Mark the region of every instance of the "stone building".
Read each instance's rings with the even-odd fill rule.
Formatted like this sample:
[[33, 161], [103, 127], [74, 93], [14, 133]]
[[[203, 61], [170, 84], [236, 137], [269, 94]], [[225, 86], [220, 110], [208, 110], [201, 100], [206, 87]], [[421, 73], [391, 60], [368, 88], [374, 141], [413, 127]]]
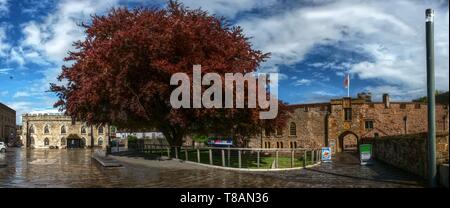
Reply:
[[[371, 102], [371, 94], [358, 94], [358, 98], [353, 98], [345, 97], [341, 99], [334, 99], [329, 102], [323, 103], [289, 105], [290, 109], [292, 110], [290, 118], [285, 128], [279, 129], [274, 132], [267, 131], [248, 141], [248, 146], [258, 148], [289, 148], [312, 147], [319, 148], [325, 146], [330, 146], [334, 152], [338, 152], [348, 149], [356, 149], [361, 138], [371, 138], [385, 136], [409, 134], [419, 133], [427, 131], [427, 104], [416, 102], [391, 102], [388, 94], [383, 94], [383, 102]], [[437, 104], [436, 109], [436, 127], [437, 131], [441, 131], [448, 132], [448, 105]]]
[[16, 137], [16, 111], [7, 106], [1, 103], [0, 104], [0, 141], [2, 141], [8, 143]]
[[[24, 114], [22, 117], [22, 134], [21, 136], [24, 147], [39, 148], [81, 148], [95, 146], [101, 146], [105, 147], [107, 139], [107, 127], [103, 126], [88, 126], [86, 123], [74, 120], [69, 116], [61, 114]], [[111, 128], [110, 135], [115, 135], [115, 128]]]

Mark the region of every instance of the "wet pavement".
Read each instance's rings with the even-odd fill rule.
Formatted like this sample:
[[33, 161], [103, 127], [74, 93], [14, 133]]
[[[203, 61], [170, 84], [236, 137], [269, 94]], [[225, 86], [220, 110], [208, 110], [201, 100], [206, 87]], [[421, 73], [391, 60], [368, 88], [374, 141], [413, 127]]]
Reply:
[[322, 163], [321, 165], [299, 171], [287, 171], [282, 174], [276, 173], [267, 173], [263, 174], [266, 175], [292, 182], [301, 183], [303, 187], [326, 188], [409, 188], [424, 187], [425, 185], [423, 179], [399, 169], [376, 161], [372, 165], [362, 166], [361, 165], [356, 153], [339, 153], [334, 157], [332, 162], [326, 163]]
[[141, 158], [121, 158], [124, 167], [104, 168], [91, 158], [93, 151], [88, 149], [56, 150], [33, 149], [29, 150], [17, 148], [9, 148], [5, 154], [0, 155], [0, 161], [6, 163], [6, 167], [0, 167], [0, 187], [187, 187], [191, 188], [200, 187], [422, 187], [421, 182], [418, 178], [396, 169], [377, 163], [372, 166], [360, 166], [356, 157], [351, 154], [346, 153], [336, 157], [334, 162], [324, 164], [308, 169], [277, 172], [253, 173], [214, 169], [176, 161], [159, 161], [145, 160]]

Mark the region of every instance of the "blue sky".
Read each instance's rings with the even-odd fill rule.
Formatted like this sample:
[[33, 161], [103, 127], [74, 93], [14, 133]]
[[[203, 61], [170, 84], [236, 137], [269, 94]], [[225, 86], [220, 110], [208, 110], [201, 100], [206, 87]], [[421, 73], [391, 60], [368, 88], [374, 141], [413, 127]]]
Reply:
[[[382, 93], [388, 92], [396, 100], [409, 100], [426, 94], [424, 11], [427, 8], [434, 8], [436, 12], [435, 20], [436, 86], [439, 90], [449, 90], [449, 17], [448, 0], [371, 1], [347, 0], [306, 0], [302, 1], [276, 0], [259, 1], [255, 0], [183, 0], [184, 4], [192, 8], [200, 7], [214, 14], [226, 17], [233, 24], [242, 26], [245, 34], [252, 37], [251, 42], [255, 48], [272, 53], [272, 58], [262, 65], [259, 72], [280, 72], [279, 97], [289, 103], [302, 103], [323, 102], [333, 98], [345, 96], [347, 91], [343, 86], [344, 73], [351, 73], [351, 95], [364, 91], [371, 91], [376, 99], [380, 99]], [[103, 14], [112, 7], [123, 6], [131, 8], [137, 6], [164, 6], [166, 1], [120, 0], [91, 1], [87, 0], [24, 0], [20, 1], [0, 0], [0, 101], [17, 110], [18, 123], [23, 112], [57, 112], [52, 106], [56, 99], [54, 94], [47, 92], [50, 82], [55, 82], [68, 50], [73, 49], [71, 43], [84, 37], [82, 30], [76, 24], [88, 20], [91, 14]]]

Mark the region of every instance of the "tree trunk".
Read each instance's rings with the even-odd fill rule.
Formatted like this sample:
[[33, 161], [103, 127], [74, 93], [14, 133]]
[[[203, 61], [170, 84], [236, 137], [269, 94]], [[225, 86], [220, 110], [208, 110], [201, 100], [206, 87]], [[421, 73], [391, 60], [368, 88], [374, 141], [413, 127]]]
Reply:
[[91, 138], [90, 146], [91, 144], [91, 148], [94, 148], [94, 136], [93, 127], [92, 124], [90, 128], [92, 129], [90, 129], [91, 135], [90, 140]]
[[165, 125], [160, 127], [161, 130], [170, 146], [178, 146], [176, 147], [182, 146], [183, 142], [183, 139], [185, 132], [182, 127], [169, 125]]

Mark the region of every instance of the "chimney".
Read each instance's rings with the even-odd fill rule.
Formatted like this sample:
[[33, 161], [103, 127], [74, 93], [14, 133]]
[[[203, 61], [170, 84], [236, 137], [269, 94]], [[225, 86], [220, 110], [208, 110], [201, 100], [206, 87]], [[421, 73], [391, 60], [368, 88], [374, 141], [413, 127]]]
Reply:
[[385, 104], [385, 108], [389, 108], [390, 105], [389, 94], [385, 93], [383, 95], [383, 103]]
[[372, 102], [372, 98], [370, 97], [372, 97], [371, 92], [362, 92], [357, 94], [358, 99], [361, 99], [365, 101], [366, 102]]

